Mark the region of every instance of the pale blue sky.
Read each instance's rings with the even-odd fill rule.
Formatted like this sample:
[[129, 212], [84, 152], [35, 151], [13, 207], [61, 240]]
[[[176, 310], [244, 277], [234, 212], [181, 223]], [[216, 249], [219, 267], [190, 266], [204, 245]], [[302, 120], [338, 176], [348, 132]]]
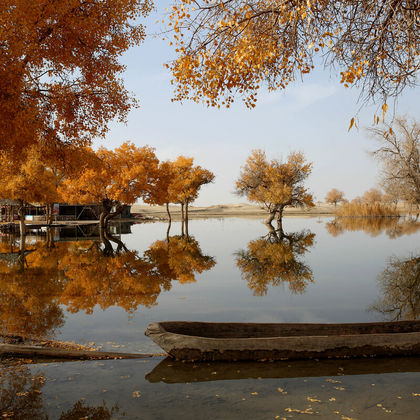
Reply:
[[[212, 109], [200, 104], [171, 102], [173, 88], [170, 83], [171, 76], [164, 66], [174, 55], [167, 42], [150, 35], [141, 46], [132, 49], [121, 59], [128, 68], [123, 75], [127, 89], [134, 93], [141, 106], [129, 114], [127, 125], [113, 123], [105, 141], [98, 142], [109, 148], [113, 148], [128, 140], [139, 146], [147, 144], [156, 148], [156, 154], [160, 160], [173, 159], [181, 154], [194, 157], [196, 163], [214, 172], [216, 176], [215, 183], [204, 187], [195, 205], [206, 205], [245, 202], [233, 194], [235, 180], [250, 151], [257, 148], [265, 150], [269, 159], [285, 157], [290, 151], [299, 150], [304, 152], [308, 160], [313, 162], [313, 172], [306, 182], [316, 199], [323, 201], [326, 193], [333, 187], [343, 190], [348, 198], [352, 198], [375, 186], [379, 178], [379, 168], [366, 152], [375, 147], [375, 142], [368, 137], [364, 129], [347, 131], [350, 119], [358, 112], [359, 127], [368, 126], [373, 120], [373, 115], [377, 110], [377, 105], [361, 108], [357, 101], [360, 92], [355, 89], [345, 89], [339, 82], [337, 73], [321, 67], [302, 81], [296, 82], [285, 90], [272, 93], [261, 90], [256, 108], [249, 110], [240, 100], [230, 109]], [[406, 91], [398, 100], [396, 112], [418, 118], [419, 88]], [[155, 26], [156, 20], [163, 17], [160, 6], [146, 21], [148, 33], [158, 32], [160, 27]]]

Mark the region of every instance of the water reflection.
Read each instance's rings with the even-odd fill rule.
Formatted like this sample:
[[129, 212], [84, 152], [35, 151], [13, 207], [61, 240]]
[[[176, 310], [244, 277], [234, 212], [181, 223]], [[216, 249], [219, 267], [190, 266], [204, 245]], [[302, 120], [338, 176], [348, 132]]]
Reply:
[[63, 277], [56, 263], [63, 252], [63, 247], [48, 248], [46, 243], [38, 245], [36, 252], [31, 249], [4, 254], [0, 260], [0, 310], [1, 330], [2, 334], [18, 334], [22, 336], [48, 336], [64, 324], [64, 317], [63, 312], [59, 305], [59, 301], [63, 288]]
[[420, 222], [416, 219], [408, 218], [386, 217], [338, 217], [333, 220], [326, 223], [326, 229], [332, 236], [336, 237], [347, 231], [355, 232], [356, 231], [362, 231], [373, 237], [375, 237], [385, 232], [389, 238], [394, 239], [406, 235], [414, 234], [420, 230]]
[[[16, 420], [33, 419], [46, 420], [51, 417], [47, 415], [43, 400], [42, 389], [46, 379], [42, 374], [32, 374], [26, 366], [23, 365], [19, 366], [0, 366], [0, 416], [5, 419], [11, 418]], [[81, 419], [100, 420], [108, 420], [114, 417], [119, 411], [118, 407], [108, 408], [105, 403], [99, 406], [89, 406], [79, 399], [70, 410], [63, 411], [58, 419], [63, 420], [77, 420]]]
[[195, 275], [211, 269], [216, 263], [214, 258], [203, 254], [198, 242], [191, 236], [172, 236], [164, 240], [160, 240], [153, 243], [145, 253], [145, 256], [158, 273], [159, 276], [168, 280], [179, 280], [180, 283], [188, 283], [195, 282]]
[[313, 274], [311, 268], [301, 259], [304, 255], [314, 243], [315, 234], [308, 230], [304, 230], [300, 232], [285, 233], [281, 230], [276, 230], [269, 225], [270, 232], [264, 237], [249, 242], [246, 250], [241, 250], [236, 253], [236, 264], [240, 268], [242, 276], [248, 283], [248, 287], [253, 291], [254, 295], [262, 296], [267, 293], [269, 286], [277, 286], [281, 284], [287, 284], [293, 293], [303, 293], [308, 283], [313, 282]]
[[383, 295], [370, 309], [379, 313], [387, 320], [415, 320], [420, 319], [420, 254], [404, 259], [393, 257], [390, 259], [386, 268], [378, 277], [378, 286]]
[[194, 282], [196, 275], [212, 268], [215, 264], [214, 258], [203, 254], [198, 242], [191, 236], [173, 236], [161, 241], [156, 241], [141, 255], [136, 251], [129, 250], [120, 238], [105, 231], [99, 231], [98, 240], [59, 242], [54, 241], [54, 236], [47, 232], [45, 240], [26, 245], [26, 250], [22, 251], [22, 243], [16, 249], [7, 242], [8, 252], [0, 254], [0, 335], [18, 335], [22, 337], [38, 336], [45, 337], [52, 335], [64, 323], [63, 304], [69, 312], [75, 313], [82, 311], [91, 314], [97, 304], [102, 310], [117, 305], [128, 312], [134, 312], [139, 306], [150, 307], [156, 304], [158, 297], [163, 290], [170, 290], [172, 286], [171, 282], [177, 280], [181, 283]]
[[159, 363], [145, 378], [151, 383], [163, 382], [168, 384], [181, 383], [206, 382], [230, 380], [253, 379], [278, 378], [321, 377], [349, 375], [356, 375], [379, 374], [395, 372], [420, 372], [420, 358], [412, 357], [405, 358], [377, 358], [374, 363], [367, 359], [335, 360], [311, 360], [268, 362], [241, 362], [237, 363], [227, 362], [217, 362], [193, 364], [185, 363], [168, 358]]

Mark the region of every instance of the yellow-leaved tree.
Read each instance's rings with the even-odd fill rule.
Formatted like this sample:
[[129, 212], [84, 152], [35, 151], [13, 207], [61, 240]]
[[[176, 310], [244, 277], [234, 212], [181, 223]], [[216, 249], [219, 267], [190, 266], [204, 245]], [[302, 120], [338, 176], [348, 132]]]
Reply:
[[22, 237], [25, 235], [25, 215], [24, 208], [27, 203], [52, 203], [58, 201], [58, 194], [55, 185], [56, 180], [52, 171], [46, 166], [43, 158], [42, 149], [38, 143], [23, 150], [19, 159], [11, 159], [9, 153], [4, 152], [0, 152], [0, 169], [1, 173], [0, 182], [0, 198], [16, 200], [18, 203], [18, 211], [20, 222], [20, 230]]
[[298, 152], [292, 152], [284, 163], [276, 159], [268, 161], [264, 151], [260, 150], [254, 150], [248, 158], [244, 166], [236, 183], [236, 191], [238, 195], [244, 196], [249, 200], [258, 204], [269, 212], [269, 216], [265, 223], [270, 224], [276, 216], [280, 231], [282, 228], [282, 219], [285, 206], [301, 207], [310, 207], [314, 206], [312, 196], [304, 186], [304, 182], [311, 172], [312, 168], [312, 163], [306, 162], [302, 153]]
[[94, 137], [105, 135], [110, 119], [125, 120], [129, 111], [135, 104], [119, 77], [124, 68], [119, 59], [130, 47], [141, 43], [145, 36], [144, 27], [134, 21], [148, 14], [153, 4], [148, 0], [111, 0], [93, 1], [71, 0], [2, 0], [0, 7], [0, 150], [19, 156], [22, 148], [38, 142], [39, 136], [50, 142], [89, 144]]
[[332, 0], [328, 1], [308, 0], [247, 0], [214, 1], [210, 0], [177, 0], [171, 10], [169, 28], [173, 30], [173, 34], [177, 57], [170, 66], [176, 88], [176, 100], [190, 99], [205, 102], [209, 105], [230, 105], [236, 96], [242, 97], [248, 107], [255, 107], [257, 91], [265, 84], [270, 90], [283, 89], [295, 80], [311, 72], [316, 64], [341, 69], [340, 81], [345, 87], [360, 86], [366, 99], [380, 99], [385, 113], [387, 97], [397, 97], [406, 86], [413, 86], [417, 84], [416, 76], [420, 67], [418, 15], [419, 11], [418, 0], [372, 0], [352, 1]]
[[147, 197], [153, 189], [157, 175], [158, 161], [153, 148], [146, 146], [139, 148], [127, 142], [114, 150], [108, 150], [102, 147], [96, 153], [87, 148], [86, 159], [81, 165], [79, 173], [75, 176], [65, 180], [59, 190], [64, 200], [71, 203], [89, 204], [98, 203], [102, 205], [102, 211], [100, 217], [100, 227], [105, 228], [110, 220], [122, 212], [126, 206], [132, 204], [139, 198]]

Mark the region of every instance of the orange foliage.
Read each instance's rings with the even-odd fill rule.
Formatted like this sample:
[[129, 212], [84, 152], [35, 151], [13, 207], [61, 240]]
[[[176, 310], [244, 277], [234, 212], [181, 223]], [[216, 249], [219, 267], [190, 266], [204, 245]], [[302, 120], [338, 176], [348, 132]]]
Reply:
[[312, 196], [303, 185], [304, 180], [308, 177], [312, 169], [312, 163], [306, 163], [303, 154], [298, 152], [294, 152], [289, 155], [286, 162], [281, 162], [275, 159], [267, 162], [265, 153], [261, 150], [254, 150], [248, 158], [246, 163], [242, 170], [239, 178], [236, 182], [236, 190], [239, 196], [245, 196], [251, 201], [259, 203], [262, 207], [267, 209], [271, 215], [271, 221], [277, 212], [280, 221], [285, 206], [297, 206], [302, 207], [307, 206], [311, 207], [314, 206]]
[[112, 151], [102, 148], [95, 152], [90, 149], [86, 149], [85, 161], [79, 171], [75, 176], [65, 180], [59, 190], [64, 200], [71, 203], [102, 203], [104, 210], [103, 216], [108, 216], [115, 205], [117, 213], [122, 211], [125, 205], [132, 204], [139, 198], [148, 196], [150, 191], [154, 188], [154, 182], [157, 177], [158, 162], [153, 149], [147, 146], [139, 148], [127, 142]]
[[325, 201], [330, 204], [334, 204], [335, 207], [339, 202], [345, 201], [343, 192], [335, 188], [334, 188], [328, 192], [325, 198]]
[[46, 166], [42, 158], [42, 150], [37, 144], [24, 150], [19, 159], [12, 159], [9, 153], [0, 152], [0, 170], [2, 175], [0, 178], [0, 198], [12, 199], [32, 203], [45, 203], [57, 201], [57, 193], [55, 187], [55, 180], [52, 171]]
[[[191, 99], [195, 101], [202, 101], [211, 106], [230, 106], [236, 95], [242, 98], [248, 107], [255, 107], [257, 93], [264, 83], [270, 90], [285, 89], [287, 85], [311, 72], [318, 60], [326, 65], [337, 64], [342, 68], [340, 81], [345, 87], [360, 85], [367, 97], [372, 98], [379, 95], [384, 102], [388, 96], [397, 95], [408, 85], [416, 84], [416, 74], [420, 67], [418, 48], [419, 38], [417, 25], [418, 13], [418, 0], [408, 0], [403, 2], [368, 0], [354, 2], [298, 0], [292, 2], [284, 0], [248, 1], [178, 0], [171, 8], [169, 27], [173, 32], [173, 42], [178, 57], [170, 67], [176, 87], [175, 100]], [[384, 114], [387, 107], [385, 102], [383, 108]]]
[[135, 19], [148, 13], [151, 8], [150, 0], [135, 0], [88, 2], [77, 0], [23, 0], [18, 2], [6, 0], [0, 6], [0, 90], [1, 94], [0, 109], [0, 149], [12, 151], [17, 156], [23, 147], [38, 142], [39, 136], [48, 142], [88, 143], [97, 136], [103, 136], [107, 130], [107, 123], [114, 118], [124, 121], [129, 110], [135, 103], [129, 96], [118, 76], [125, 69], [118, 59], [128, 48], [141, 42], [145, 35], [143, 27], [132, 24]]

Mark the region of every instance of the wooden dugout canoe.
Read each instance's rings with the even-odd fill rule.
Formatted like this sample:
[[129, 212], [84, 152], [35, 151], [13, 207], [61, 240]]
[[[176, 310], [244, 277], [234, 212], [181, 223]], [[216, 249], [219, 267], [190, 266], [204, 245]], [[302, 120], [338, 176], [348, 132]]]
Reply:
[[306, 324], [232, 323], [218, 323], [172, 321], [151, 323], [145, 333], [149, 337], [173, 358], [188, 361], [213, 361], [272, 360], [326, 358], [409, 356], [420, 355], [420, 321], [408, 321], [336, 324]]

